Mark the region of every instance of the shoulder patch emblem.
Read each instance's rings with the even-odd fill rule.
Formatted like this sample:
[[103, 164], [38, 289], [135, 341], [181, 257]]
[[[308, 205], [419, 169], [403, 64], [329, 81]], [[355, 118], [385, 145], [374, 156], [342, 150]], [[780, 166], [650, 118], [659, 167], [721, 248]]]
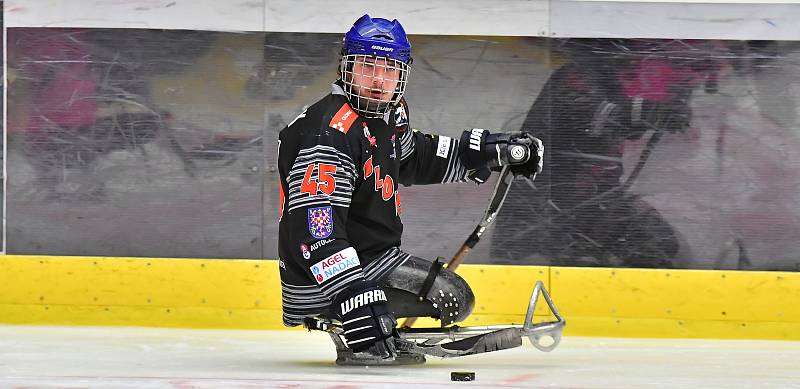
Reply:
[[400, 127], [408, 125], [408, 117], [406, 112], [402, 104], [397, 106], [395, 110], [395, 125], [396, 127]]
[[341, 132], [346, 134], [349, 130], [353, 123], [356, 119], [357, 115], [346, 102], [336, 113], [330, 121], [329, 126]]
[[333, 231], [333, 218], [331, 206], [312, 208], [308, 209], [308, 217], [309, 231], [314, 238], [321, 239], [329, 237]]
[[443, 158], [448, 158], [450, 147], [451, 141], [450, 143], [451, 138], [444, 136], [440, 135], [438, 138], [438, 145], [436, 155]]

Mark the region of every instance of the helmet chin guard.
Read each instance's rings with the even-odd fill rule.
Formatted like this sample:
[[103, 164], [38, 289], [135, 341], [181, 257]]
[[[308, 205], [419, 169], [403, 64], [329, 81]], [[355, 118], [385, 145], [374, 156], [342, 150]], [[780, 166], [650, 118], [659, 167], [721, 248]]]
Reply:
[[339, 73], [339, 77], [343, 84], [345, 93], [355, 111], [367, 118], [383, 117], [402, 97], [406, 87], [411, 63], [411, 45], [401, 24], [396, 20], [391, 21], [380, 18], [372, 18], [368, 15], [364, 15], [355, 22], [352, 27], [344, 36]]

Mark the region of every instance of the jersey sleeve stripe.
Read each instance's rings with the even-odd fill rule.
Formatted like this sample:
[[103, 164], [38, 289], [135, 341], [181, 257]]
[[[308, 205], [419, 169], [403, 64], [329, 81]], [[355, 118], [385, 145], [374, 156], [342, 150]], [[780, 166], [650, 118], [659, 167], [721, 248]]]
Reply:
[[413, 153], [415, 146], [414, 138], [413, 134], [413, 130], [409, 129], [402, 134], [400, 141], [401, 145], [401, 161], [406, 159]]
[[450, 139], [450, 148], [448, 154], [448, 165], [443, 178], [442, 183], [457, 182], [462, 182], [466, 181], [466, 175], [467, 171], [466, 167], [462, 164], [457, 152], [458, 148], [458, 139]]
[[405, 253], [396, 247], [392, 247], [378, 259], [372, 261], [367, 264], [364, 269], [365, 275], [367, 279], [372, 280], [380, 279], [389, 274], [393, 270], [401, 265], [410, 257], [410, 254]]
[[332, 280], [328, 283], [321, 285], [321, 290], [324, 295], [332, 299], [344, 288], [358, 280], [364, 278], [363, 270], [359, 267], [350, 270], [344, 275], [339, 276], [336, 280]]
[[[288, 191], [286, 208], [289, 212], [301, 207], [324, 205], [332, 205], [340, 207], [349, 207], [355, 183], [356, 175], [355, 165], [350, 157], [331, 146], [317, 145], [300, 151], [287, 177]], [[336, 166], [336, 171], [331, 174], [335, 181], [334, 191], [330, 195], [323, 192], [319, 192], [315, 194], [305, 193], [301, 191], [302, 184], [306, 174], [306, 170], [310, 164], [327, 164]], [[313, 178], [319, 182], [319, 174], [316, 170]]]

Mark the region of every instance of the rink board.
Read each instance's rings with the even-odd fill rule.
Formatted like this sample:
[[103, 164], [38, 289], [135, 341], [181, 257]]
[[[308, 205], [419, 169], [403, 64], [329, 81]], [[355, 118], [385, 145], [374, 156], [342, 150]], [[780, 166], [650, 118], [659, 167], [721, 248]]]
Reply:
[[[546, 267], [526, 266], [464, 265], [458, 271], [472, 285], [477, 299], [474, 313], [464, 325], [479, 325], [521, 322], [535, 280], [542, 280], [567, 321], [566, 335], [620, 337], [657, 337], [800, 340], [800, 273]], [[282, 329], [280, 310], [280, 285], [277, 260], [225, 260], [28, 256], [4, 256], [0, 262], [0, 322], [14, 324], [104, 325], [197, 328]], [[539, 308], [538, 320], [546, 319], [547, 311]], [[433, 323], [421, 320], [422, 325]]]

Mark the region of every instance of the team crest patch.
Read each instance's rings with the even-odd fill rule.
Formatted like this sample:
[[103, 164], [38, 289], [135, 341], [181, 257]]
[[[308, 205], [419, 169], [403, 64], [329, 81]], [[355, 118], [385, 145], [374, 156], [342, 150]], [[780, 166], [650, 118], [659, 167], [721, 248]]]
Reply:
[[333, 231], [332, 209], [330, 205], [325, 207], [320, 207], [308, 209], [308, 215], [309, 231], [314, 238], [321, 239], [327, 238]]
[[357, 117], [356, 113], [355, 113], [346, 102], [336, 113], [332, 118], [329, 124], [330, 127], [335, 129], [343, 133], [347, 133]]

